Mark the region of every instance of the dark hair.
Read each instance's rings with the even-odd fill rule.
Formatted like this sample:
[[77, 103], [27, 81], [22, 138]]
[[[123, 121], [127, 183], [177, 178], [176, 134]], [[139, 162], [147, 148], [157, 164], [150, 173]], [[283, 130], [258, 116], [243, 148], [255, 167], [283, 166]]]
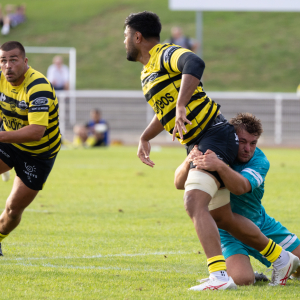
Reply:
[[9, 41], [1, 45], [0, 50], [5, 51], [10, 51], [17, 48], [19, 49], [23, 57], [25, 57], [25, 50], [22, 44], [16, 41]]
[[235, 117], [233, 118], [228, 122], [233, 125], [237, 133], [240, 130], [244, 130], [253, 135], [259, 136], [262, 134], [263, 130], [261, 122], [258, 118], [250, 113], [240, 113]]
[[147, 11], [143, 11], [145, 12], [134, 13], [136, 14], [132, 13], [125, 19], [125, 27], [128, 26], [133, 29], [140, 32], [144, 38], [148, 39], [149, 38], [155, 38], [159, 40], [160, 38], [161, 26], [162, 28], [161, 23], [159, 17], [155, 13]]

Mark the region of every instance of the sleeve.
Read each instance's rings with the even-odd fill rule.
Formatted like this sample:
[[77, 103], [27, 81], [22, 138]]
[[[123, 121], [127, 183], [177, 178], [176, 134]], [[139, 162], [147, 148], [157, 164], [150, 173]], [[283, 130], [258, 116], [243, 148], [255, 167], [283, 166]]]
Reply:
[[[44, 126], [48, 127], [49, 123], [49, 108], [53, 103], [54, 99], [55, 101], [55, 96], [52, 91], [48, 90], [41, 90], [39, 91], [33, 91], [30, 96], [29, 98], [29, 102], [28, 119], [29, 125], [34, 124]], [[47, 85], [47, 87], [49, 86], [51, 85]]]
[[163, 67], [170, 73], [181, 73], [181, 72], [178, 68], [178, 61], [182, 54], [183, 55], [185, 53], [192, 53], [190, 50], [176, 46], [171, 46], [169, 47], [163, 51], [162, 56], [162, 67]]
[[248, 165], [241, 171], [241, 175], [248, 179], [251, 185], [251, 192], [252, 192], [261, 185], [262, 185], [264, 181], [270, 166], [270, 164], [266, 157], [260, 159], [256, 159]]

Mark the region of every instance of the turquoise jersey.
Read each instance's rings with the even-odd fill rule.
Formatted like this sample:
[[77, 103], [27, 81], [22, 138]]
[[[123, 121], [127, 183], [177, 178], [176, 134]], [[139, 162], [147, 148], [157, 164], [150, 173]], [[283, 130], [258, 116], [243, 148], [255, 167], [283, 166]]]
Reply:
[[[267, 215], [261, 201], [264, 194], [264, 184], [265, 178], [270, 166], [269, 162], [264, 154], [260, 149], [256, 148], [256, 149], [252, 158], [249, 162], [241, 164], [237, 163], [232, 166], [233, 169], [248, 179], [251, 185], [251, 191], [245, 194], [238, 196], [231, 193], [230, 195], [230, 199], [232, 211], [249, 219], [257, 225], [265, 236], [272, 239], [284, 249], [291, 252], [300, 245], [300, 241], [295, 234], [292, 233], [279, 222]], [[226, 259], [232, 255], [241, 254], [248, 256], [250, 255], [257, 259], [268, 267], [271, 265], [258, 251], [244, 244], [233, 237], [226, 231], [219, 229], [221, 241], [222, 252], [225, 258]]]
[[241, 215], [249, 219], [253, 222], [260, 228], [263, 224], [265, 220], [265, 211], [261, 203], [264, 193], [264, 181], [270, 166], [270, 164], [264, 153], [257, 147], [253, 156], [249, 162], [245, 163], [235, 163], [232, 167], [233, 169], [248, 179], [251, 185], [251, 191], [245, 194], [238, 196], [231, 193], [230, 198], [232, 211]]

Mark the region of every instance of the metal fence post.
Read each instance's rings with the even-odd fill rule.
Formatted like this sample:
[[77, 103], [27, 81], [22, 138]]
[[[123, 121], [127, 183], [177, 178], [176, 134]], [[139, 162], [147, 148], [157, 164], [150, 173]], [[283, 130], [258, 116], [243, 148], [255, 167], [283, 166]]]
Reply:
[[279, 94], [278, 93], [275, 97], [275, 125], [274, 132], [275, 144], [277, 144], [277, 145], [282, 143], [282, 96]]

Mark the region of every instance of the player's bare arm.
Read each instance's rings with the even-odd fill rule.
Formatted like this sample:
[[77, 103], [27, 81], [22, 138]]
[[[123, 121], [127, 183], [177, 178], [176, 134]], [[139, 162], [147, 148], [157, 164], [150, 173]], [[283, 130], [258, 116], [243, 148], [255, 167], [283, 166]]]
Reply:
[[151, 146], [149, 141], [151, 140], [164, 130], [164, 128], [157, 118], [157, 117], [155, 114], [152, 120], [143, 133], [140, 138], [137, 154], [137, 155], [142, 162], [147, 165], [151, 167], [155, 165], [153, 161], [151, 161], [149, 156], [150, 154]]
[[224, 183], [227, 189], [232, 193], [236, 195], [241, 195], [251, 191], [251, 186], [249, 181], [243, 176], [239, 173], [235, 171], [218, 158], [216, 154], [212, 150], [207, 150], [204, 156], [198, 156], [194, 158], [193, 163], [197, 169], [202, 169], [210, 171], [217, 171]]
[[199, 157], [197, 156], [202, 155], [202, 152], [198, 150], [197, 146], [195, 146], [189, 154], [181, 165], [176, 169], [174, 179], [174, 184], [177, 189], [184, 190], [185, 180], [186, 182], [187, 178], [190, 168], [190, 162], [192, 162], [194, 158]]
[[5, 143], [18, 143], [16, 144], [22, 143], [38, 141], [40, 141], [44, 134], [46, 129], [46, 127], [41, 125], [32, 124], [15, 131], [4, 131], [0, 132], [0, 142]]
[[185, 123], [192, 124], [192, 122], [187, 119], [186, 114], [186, 106], [190, 100], [195, 90], [199, 84], [200, 80], [192, 75], [188, 74], [183, 74], [180, 89], [176, 106], [176, 115], [175, 126], [173, 132], [173, 142], [175, 139], [176, 133], [178, 132], [180, 136], [181, 139], [183, 139], [183, 130], [186, 134], [187, 130], [185, 126]]

